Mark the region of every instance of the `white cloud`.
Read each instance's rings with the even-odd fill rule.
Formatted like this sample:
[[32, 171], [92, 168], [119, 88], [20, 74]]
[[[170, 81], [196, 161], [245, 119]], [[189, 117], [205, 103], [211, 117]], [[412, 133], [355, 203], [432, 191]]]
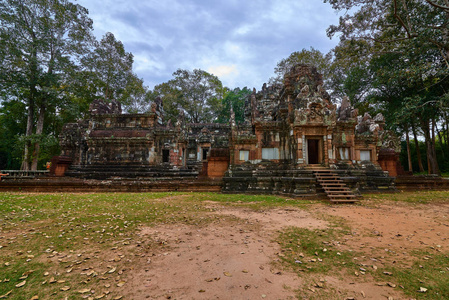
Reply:
[[107, 32], [112, 32], [125, 46], [126, 51], [131, 51], [135, 57], [135, 71], [150, 87], [171, 79], [171, 74], [178, 68], [189, 69], [200, 68], [215, 74], [222, 80], [223, 84], [232, 88], [245, 86], [258, 88], [272, 76], [276, 63], [291, 53], [311, 46], [325, 52], [336, 44], [336, 40], [331, 41], [326, 37], [325, 30], [329, 25], [338, 23], [338, 18], [329, 5], [320, 1], [300, 0], [280, 0], [276, 1], [262, 0], [240, 1], [236, 0], [218, 1], [194, 0], [105, 0], [101, 1], [79, 0], [76, 2], [87, 7], [94, 22], [95, 32], [99, 38]]
[[222, 65], [218, 66], [211, 66], [207, 71], [212, 74], [213, 74], [218, 77], [222, 77], [232, 75], [238, 75], [238, 71], [236, 66], [234, 65]]

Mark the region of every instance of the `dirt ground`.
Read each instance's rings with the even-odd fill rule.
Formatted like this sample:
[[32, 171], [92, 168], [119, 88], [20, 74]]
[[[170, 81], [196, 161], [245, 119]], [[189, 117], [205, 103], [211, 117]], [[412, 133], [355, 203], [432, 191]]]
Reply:
[[[215, 221], [204, 226], [178, 225], [169, 224], [151, 228], [141, 228], [139, 237], [142, 241], [149, 240], [157, 242], [164, 247], [143, 253], [136, 261], [134, 270], [127, 275], [127, 291], [123, 299], [291, 299], [313, 297], [314, 288], [309, 288], [303, 293], [301, 292], [311, 279], [285, 270], [276, 263], [280, 256], [280, 247], [275, 241], [281, 229], [292, 226], [310, 229], [325, 229], [330, 226], [329, 217], [344, 219], [351, 229], [337, 244], [343, 250], [354, 250], [365, 255], [353, 258], [368, 268], [376, 268], [388, 263], [408, 263], [410, 250], [432, 247], [440, 251], [446, 251], [449, 247], [449, 204], [413, 205], [401, 203], [386, 203], [374, 205], [341, 205], [331, 206], [317, 203], [306, 210], [295, 208], [268, 209], [256, 212], [247, 208], [225, 206], [218, 203], [211, 202], [207, 204], [211, 209], [209, 216], [215, 217]], [[410, 299], [386, 284], [377, 282], [368, 275], [356, 280], [336, 275], [313, 279], [326, 283], [326, 288], [333, 291], [331, 299]]]

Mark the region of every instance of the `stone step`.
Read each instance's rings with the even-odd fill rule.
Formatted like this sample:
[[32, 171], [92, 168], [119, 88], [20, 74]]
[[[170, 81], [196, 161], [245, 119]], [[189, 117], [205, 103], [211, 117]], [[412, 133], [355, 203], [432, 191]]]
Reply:
[[337, 174], [333, 173], [332, 170], [328, 169], [317, 168], [313, 169], [313, 173], [317, 181], [321, 186], [325, 192], [330, 202], [335, 203], [349, 203], [358, 201], [353, 193], [340, 178]]
[[356, 196], [354, 195], [330, 195], [330, 198], [356, 198]]
[[331, 179], [327, 180], [329, 179], [322, 180], [324, 179], [319, 179], [317, 180], [321, 183], [339, 183], [344, 182], [340, 179]]
[[323, 182], [318, 182], [322, 185], [320, 186], [341, 186], [345, 187], [347, 185], [342, 182], [327, 182], [329, 183]]

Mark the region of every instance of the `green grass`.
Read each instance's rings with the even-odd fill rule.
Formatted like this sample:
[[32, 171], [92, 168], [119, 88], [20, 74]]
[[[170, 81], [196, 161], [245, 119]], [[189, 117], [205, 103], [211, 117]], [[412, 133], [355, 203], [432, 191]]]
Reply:
[[343, 231], [335, 229], [317, 230], [312, 230], [301, 228], [292, 227], [279, 234], [278, 242], [281, 246], [282, 251], [280, 257], [281, 261], [293, 271], [300, 275], [304, 273], [316, 273], [326, 275], [337, 270], [344, 268], [347, 272], [352, 273], [359, 268], [353, 261], [353, 257], [357, 256], [358, 253], [351, 251], [344, 251], [337, 248], [336, 243], [343, 234]]
[[[412, 254], [415, 258], [415, 260], [411, 267], [403, 268], [393, 266], [395, 265], [388, 266], [376, 274], [378, 274], [377, 279], [379, 280], [395, 282], [398, 286], [405, 294], [418, 299], [449, 299], [449, 254], [431, 252], [419, 251]], [[419, 292], [421, 287], [427, 289], [426, 293]], [[389, 276], [384, 274], [385, 270], [393, 275]]]
[[441, 203], [449, 203], [449, 191], [420, 191], [418, 192], [404, 192], [389, 194], [368, 194], [364, 195], [365, 200], [384, 201], [392, 201], [408, 203], [413, 204], [418, 204]]
[[258, 195], [236, 194], [228, 194], [206, 193], [197, 193], [190, 195], [189, 200], [204, 201], [209, 201], [218, 202], [221, 204], [232, 206], [246, 207], [257, 210], [261, 209], [277, 207], [293, 206], [304, 208], [317, 203], [317, 200], [308, 200], [304, 199], [288, 198], [279, 196], [269, 195]]
[[[37, 294], [40, 299], [80, 299], [82, 295], [78, 291], [85, 288], [94, 289], [99, 293], [109, 290], [109, 299], [119, 296], [123, 289], [116, 287], [118, 270], [125, 270], [123, 276], [133, 268], [132, 258], [136, 255], [166, 251], [171, 246], [156, 240], [139, 241], [139, 228], [157, 226], [163, 224], [185, 224], [202, 227], [216, 221], [217, 215], [207, 213], [215, 210], [216, 205], [259, 210], [267, 210], [280, 207], [294, 207], [309, 210], [312, 215], [329, 223], [327, 229], [314, 230], [291, 227], [280, 232], [277, 241], [281, 248], [279, 259], [281, 264], [305, 279], [309, 286], [321, 275], [344, 276], [354, 277], [361, 267], [353, 257], [364, 256], [363, 252], [343, 250], [338, 246], [344, 236], [352, 232], [349, 223], [344, 219], [316, 212], [313, 208], [322, 201], [287, 198], [281, 196], [201, 193], [118, 193], [78, 194], [61, 193], [49, 194], [0, 193], [0, 297], [12, 291], [7, 299], [30, 299]], [[394, 273], [392, 277], [384, 278], [381, 271], [374, 274], [377, 280], [394, 282], [404, 287], [403, 293], [421, 299], [446, 299], [449, 294], [449, 263], [447, 252], [430, 253], [413, 253], [416, 260], [411, 268], [385, 265], [385, 270]], [[447, 203], [449, 192], [428, 192], [365, 195], [365, 200], [358, 205], [375, 205], [393, 201], [416, 205]], [[332, 299], [335, 292], [330, 288], [308, 296], [322, 297]], [[86, 276], [84, 269], [95, 270], [98, 276]], [[109, 275], [107, 265], [117, 266], [117, 272]], [[49, 284], [50, 277], [66, 282]], [[429, 290], [425, 293], [416, 292], [421, 286]], [[69, 291], [61, 291], [62, 286], [71, 286]], [[219, 217], [230, 222], [236, 221], [229, 217]], [[15, 286], [25, 280], [26, 284], [22, 287]], [[123, 259], [116, 259], [119, 254], [124, 254]], [[429, 260], [422, 259], [426, 255], [431, 256]], [[19, 279], [28, 273], [27, 279]], [[111, 287], [105, 288], [107, 282]]]
[[[196, 217], [198, 212], [205, 211], [204, 207], [192, 201], [187, 205], [176, 199], [182, 194], [172, 193], [142, 194], [32, 194], [0, 193], [0, 296], [12, 291], [8, 299], [30, 299], [36, 295], [41, 295], [39, 299], [62, 298], [66, 295], [70, 299], [80, 299], [77, 291], [85, 285], [81, 283], [80, 271], [67, 273], [66, 269], [81, 267], [92, 263], [97, 268], [104, 270], [94, 253], [115, 248], [126, 251], [127, 255], [132, 255], [139, 250], [133, 241], [137, 239], [138, 226], [151, 226], [163, 223], [176, 223], [199, 224], [207, 222], [206, 218]], [[46, 270], [61, 280], [65, 280], [72, 288], [68, 291], [60, 291], [64, 284], [41, 284], [47, 280], [43, 275]], [[22, 273], [33, 271], [26, 279], [26, 285], [18, 288], [14, 287], [21, 281]], [[163, 247], [156, 242], [145, 245], [146, 249], [157, 249]], [[94, 288], [98, 281], [93, 278], [86, 286]], [[131, 268], [129, 264], [121, 261], [116, 264], [125, 268]], [[89, 256], [90, 260], [82, 260], [85, 255]], [[82, 256], [78, 258], [77, 253]]]

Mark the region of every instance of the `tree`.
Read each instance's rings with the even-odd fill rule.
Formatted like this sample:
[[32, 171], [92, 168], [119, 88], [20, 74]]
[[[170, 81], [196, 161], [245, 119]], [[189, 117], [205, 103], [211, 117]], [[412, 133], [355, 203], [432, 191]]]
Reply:
[[389, 0], [326, 0], [336, 9], [345, 9], [349, 12], [342, 17], [338, 25], [332, 26], [327, 30], [330, 36], [340, 33], [340, 43], [334, 50], [336, 60], [344, 71], [338, 84], [343, 87], [352, 89], [354, 96], [358, 97], [359, 104], [368, 102], [383, 110], [387, 118], [400, 129], [404, 130], [419, 125], [426, 139], [428, 168], [430, 174], [439, 174], [435, 144], [435, 128], [443, 112], [448, 110], [447, 100], [449, 39], [449, 2], [445, 0], [413, 0], [409, 1]]
[[419, 40], [424, 44], [431, 45], [437, 49], [444, 61], [447, 68], [449, 69], [449, 0], [411, 0], [407, 1], [401, 0], [324, 0], [324, 2], [330, 3], [334, 9], [339, 10], [343, 9], [354, 13], [348, 13], [341, 17], [338, 25], [329, 26], [328, 35], [333, 37], [337, 32], [341, 34], [341, 40], [362, 40], [374, 42], [380, 50], [392, 43], [398, 42]]
[[55, 108], [64, 96], [64, 89], [70, 80], [67, 75], [71, 73], [77, 60], [88, 50], [88, 46], [92, 39], [92, 22], [88, 17], [88, 11], [79, 5], [73, 4], [66, 0], [0, 0], [0, 38], [0, 88], [4, 97], [4, 101], [19, 101], [25, 104], [26, 109], [27, 123], [24, 139], [24, 156], [22, 169], [36, 169], [40, 151], [40, 145], [43, 138], [44, 126], [48, 113], [49, 107]]
[[117, 100], [126, 105], [131, 94], [137, 89], [142, 93], [143, 87], [143, 81], [136, 76], [132, 71], [133, 61], [133, 54], [125, 51], [125, 48], [121, 41], [117, 40], [113, 34], [109, 32], [103, 36], [100, 42], [96, 42], [94, 50], [82, 60], [84, 69], [82, 73], [81, 82], [85, 82], [89, 95], [96, 98], [100, 97], [108, 101]]
[[289, 72], [292, 67], [298, 64], [308, 64], [312, 65], [316, 67], [319, 73], [323, 74], [324, 81], [328, 80], [330, 73], [330, 67], [332, 62], [332, 58], [331, 53], [325, 54], [314, 48], [310, 46], [310, 50], [305, 49], [291, 53], [288, 58], [283, 59], [276, 64], [275, 71], [276, 76], [270, 79], [270, 83], [282, 83], [285, 74]]
[[231, 116], [231, 107], [235, 114], [235, 119], [238, 124], [244, 122], [245, 102], [252, 93], [252, 91], [246, 87], [242, 88], [244, 89], [236, 88], [233, 90], [226, 89], [225, 94], [222, 100], [221, 108], [218, 113], [217, 123], [229, 123]]
[[122, 107], [127, 113], [145, 113], [151, 111], [151, 103], [152, 95], [151, 91], [149, 91], [148, 87], [144, 86], [142, 80], [136, 77], [134, 79], [127, 83], [127, 100]]
[[157, 97], [161, 97], [168, 119], [175, 121], [182, 109], [188, 121], [195, 123], [204, 123], [213, 122], [216, 118], [221, 105], [221, 101], [224, 93], [224, 89], [220, 80], [215, 76], [205, 71], [198, 69], [191, 71], [179, 69], [173, 73], [174, 79], [155, 87], [153, 93], [153, 98]]

